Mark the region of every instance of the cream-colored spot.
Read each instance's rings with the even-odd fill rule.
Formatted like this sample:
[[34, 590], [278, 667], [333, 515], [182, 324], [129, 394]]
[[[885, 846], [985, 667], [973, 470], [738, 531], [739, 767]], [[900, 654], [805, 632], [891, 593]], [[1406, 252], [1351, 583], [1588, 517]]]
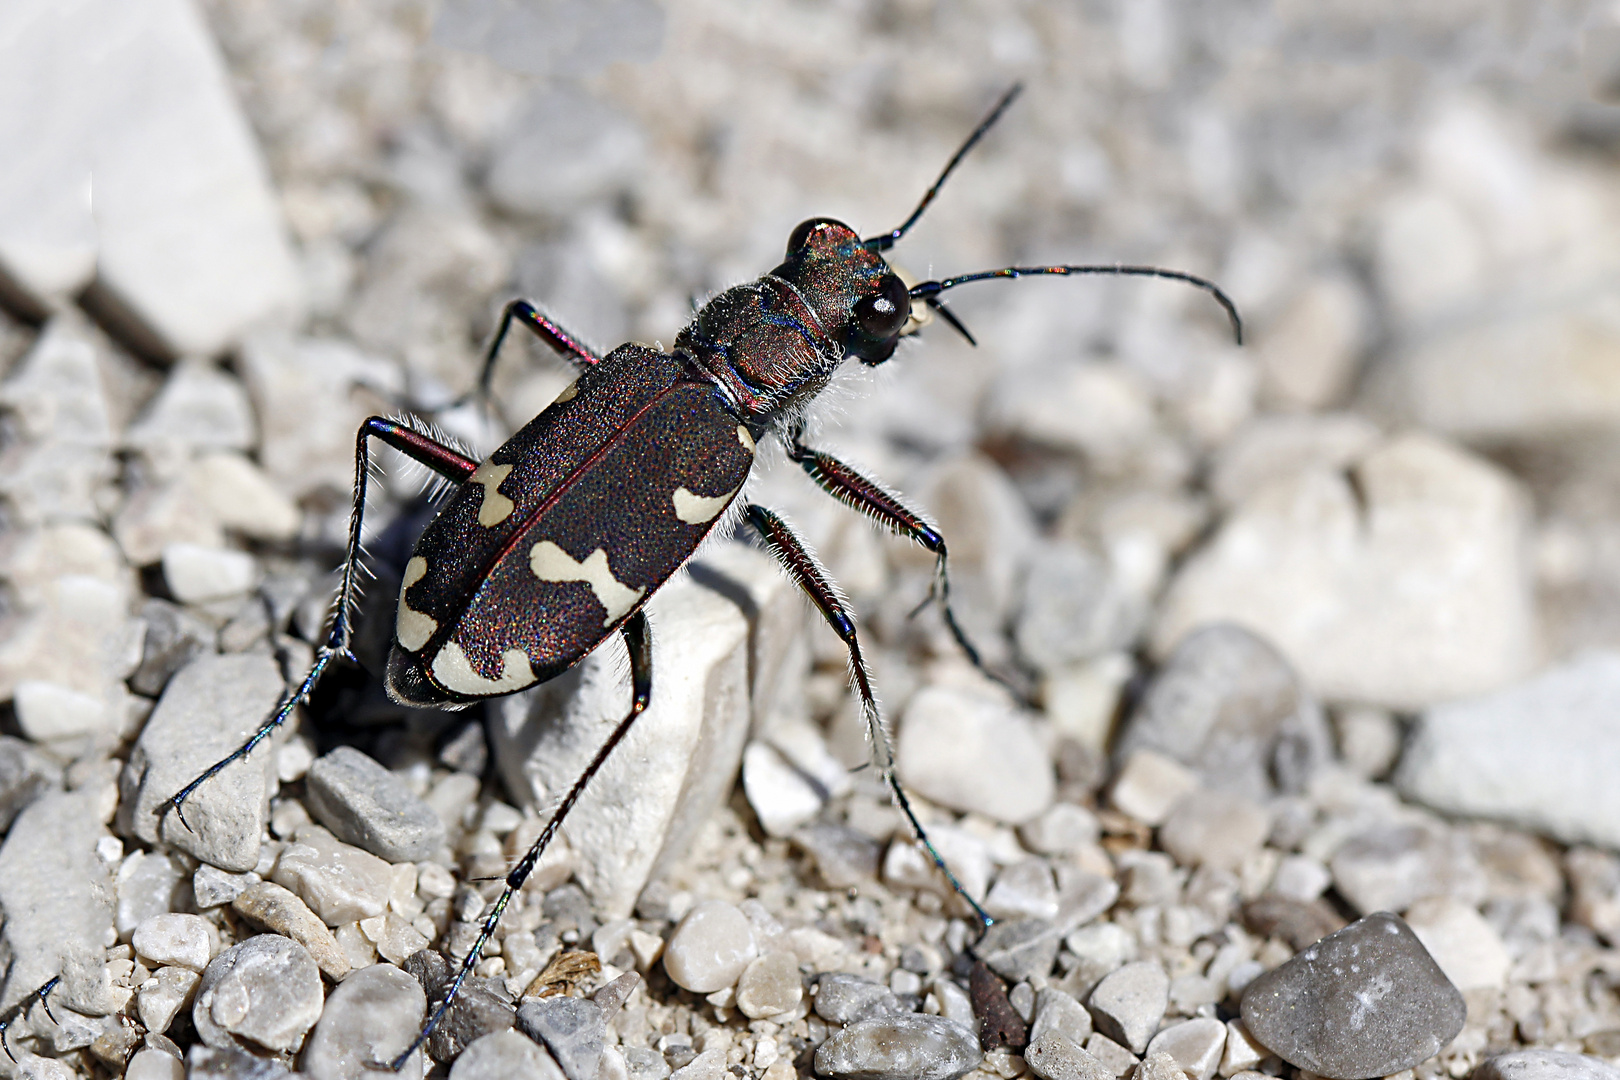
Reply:
[[427, 642], [438, 628], [437, 620], [409, 607], [405, 595], [407, 590], [427, 574], [428, 564], [423, 556], [413, 556], [407, 563], [401, 585], [396, 623], [396, 637], [402, 647], [411, 652], [419, 651]]
[[683, 486], [674, 491], [672, 498], [676, 515], [683, 522], [694, 525], [703, 524], [713, 520], [725, 507], [736, 494], [735, 490], [717, 497], [708, 497], [697, 495]]
[[581, 581], [587, 583], [606, 612], [604, 627], [613, 625], [638, 602], [645, 592], [644, 588], [631, 588], [621, 583], [612, 575], [605, 550], [598, 548], [582, 562], [577, 561], [555, 543], [547, 540], [539, 542], [531, 551], [531, 569], [539, 580], [554, 582]]
[[494, 680], [486, 678], [473, 669], [463, 649], [453, 641], [445, 644], [433, 659], [432, 672], [441, 685], [454, 692], [470, 696], [492, 696], [510, 693], [534, 683], [536, 679], [527, 655], [520, 650], [510, 649], [503, 654], [503, 670], [501, 676]]
[[484, 496], [478, 515], [478, 523], [486, 528], [495, 526], [505, 520], [515, 507], [513, 501], [498, 492], [498, 487], [512, 471], [513, 465], [496, 465], [491, 461], [484, 461], [469, 478], [469, 482], [480, 484], [484, 487]]
[[744, 425], [737, 425], [737, 434], [739, 441], [750, 454], [754, 454], [756, 447], [756, 443]]
[[560, 392], [554, 400], [554, 404], [559, 403], [565, 403], [574, 399], [578, 393], [578, 379], [575, 382], [571, 383]]

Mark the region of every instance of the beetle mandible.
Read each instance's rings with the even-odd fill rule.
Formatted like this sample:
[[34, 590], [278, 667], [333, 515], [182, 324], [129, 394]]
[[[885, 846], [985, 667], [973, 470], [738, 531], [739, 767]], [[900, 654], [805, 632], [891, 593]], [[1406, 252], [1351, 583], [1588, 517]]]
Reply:
[[866, 240], [840, 221], [814, 217], [792, 230], [782, 264], [755, 281], [731, 287], [704, 304], [667, 352], [629, 343], [601, 356], [524, 300], [509, 303], [483, 362], [477, 394], [487, 398], [496, 357], [513, 322], [522, 324], [578, 368], [581, 374], [554, 402], [480, 463], [407, 421], [372, 416], [357, 433], [353, 515], [331, 628], [308, 673], [242, 747], [198, 776], [170, 800], [177, 814], [198, 786], [265, 740], [309, 694], [335, 658], [349, 655], [371, 439], [380, 439], [457, 485], [421, 536], [404, 571], [386, 677], [388, 694], [406, 705], [458, 708], [515, 692], [558, 675], [618, 633], [630, 655], [631, 699], [627, 712], [559, 803], [537, 840], [511, 872], [448, 989], [417, 1038], [391, 1065], [398, 1069], [441, 1020], [482, 953], [505, 909], [590, 781], [650, 702], [653, 660], [644, 601], [683, 566], [717, 525], [745, 518], [848, 648], [852, 682], [870, 731], [873, 760], [915, 835], [986, 927], [993, 921], [961, 887], [928, 839], [895, 776], [893, 756], [853, 620], [837, 589], [808, 546], [770, 508], [738, 501], [762, 441], [775, 438], [823, 490], [936, 555], [935, 598], [959, 646], [983, 668], [950, 608], [946, 542], [932, 525], [879, 483], [803, 441], [804, 412], [847, 358], [879, 366], [918, 325], [914, 305], [929, 307], [971, 342], [972, 336], [939, 297], [968, 282], [1039, 275], [1118, 274], [1176, 279], [1207, 291], [1223, 306], [1241, 343], [1241, 324], [1234, 303], [1212, 282], [1190, 274], [1146, 266], [1014, 266], [907, 285], [883, 257], [932, 203], [941, 185], [1019, 93], [1014, 85], [966, 139], [904, 223]]

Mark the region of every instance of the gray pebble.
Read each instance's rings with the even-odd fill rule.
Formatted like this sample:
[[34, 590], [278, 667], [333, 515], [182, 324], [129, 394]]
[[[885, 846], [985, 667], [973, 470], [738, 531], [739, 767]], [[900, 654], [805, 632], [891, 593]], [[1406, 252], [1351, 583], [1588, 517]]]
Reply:
[[1247, 856], [1260, 849], [1269, 834], [1270, 822], [1265, 810], [1247, 796], [1237, 792], [1202, 789], [1189, 794], [1180, 801], [1159, 830], [1160, 843], [1182, 866], [1206, 866], [1220, 870], [1235, 871]]
[[[564, 1073], [546, 1050], [515, 1030], [505, 1029], [484, 1035], [470, 1043], [453, 1064], [449, 1073], [449, 1080], [564, 1080]], [[661, 1056], [655, 1055], [662, 1065]]]
[[[377, 964], [352, 973], [332, 991], [301, 1058], [302, 1070], [315, 1080], [354, 1080], [369, 1075], [370, 1064], [377, 1061], [389, 1062], [408, 1047], [417, 1034], [425, 1012], [426, 997], [416, 980], [392, 964]], [[419, 1051], [415, 1063], [407, 1064], [404, 1072], [421, 1073]]]
[[142, 605], [139, 614], [146, 627], [141, 661], [128, 683], [134, 691], [147, 697], [156, 698], [161, 694], [174, 673], [204, 652], [212, 652], [216, 633], [209, 624], [177, 605], [161, 599], [149, 599]]
[[993, 971], [1009, 981], [1020, 982], [1035, 976], [1045, 976], [1050, 972], [1062, 942], [1062, 935], [1057, 925], [1048, 919], [1024, 918], [995, 922], [985, 933], [976, 947], [978, 954]]
[[895, 766], [903, 783], [935, 802], [959, 811], [980, 813], [1013, 826], [1031, 819], [1051, 806], [1055, 792], [1055, 775], [1052, 761], [1029, 719], [998, 697], [937, 684], [918, 691], [905, 706], [896, 743]]
[[188, 830], [174, 814], [168, 800], [203, 770], [231, 752], [273, 711], [285, 688], [276, 662], [266, 654], [202, 655], [174, 675], [136, 744], [121, 777], [120, 822], [124, 831], [152, 845], [169, 844], [222, 869], [239, 872], [256, 868], [273, 782], [274, 755], [266, 745], [244, 762], [233, 764], [201, 786], [184, 805]]
[[[454, 1060], [463, 1049], [482, 1036], [498, 1031], [510, 1029], [515, 1025], [515, 1009], [503, 984], [497, 979], [470, 977], [464, 984], [456, 999], [430, 1037], [429, 1052], [435, 1060], [445, 1062]], [[431, 1007], [436, 1007], [443, 996], [442, 991], [428, 994]]]
[[516, 1018], [518, 1027], [531, 1038], [545, 1045], [569, 1080], [593, 1080], [602, 1056], [605, 1036], [605, 1023], [601, 1008], [592, 1001], [561, 995], [528, 1001], [518, 1008]]
[[146, 919], [135, 929], [131, 941], [136, 954], [156, 965], [174, 965], [199, 973], [205, 969], [219, 945], [218, 930], [201, 916], [168, 911]]
[[880, 868], [883, 850], [882, 845], [868, 836], [842, 825], [818, 823], [797, 830], [793, 835], [793, 842], [810, 855], [822, 880], [834, 890], [858, 887], [877, 878]]
[[393, 863], [421, 861], [436, 852], [447, 840], [444, 826], [438, 815], [397, 776], [364, 753], [351, 747], [339, 747], [313, 762], [306, 779], [306, 803], [311, 813], [340, 839]]
[[94, 783], [76, 791], [47, 794], [33, 802], [15, 820], [0, 849], [0, 911], [4, 911], [3, 941], [10, 955], [0, 1007], [10, 1007], [58, 973], [63, 952], [70, 947], [89, 949], [104, 947], [113, 935], [112, 879], [96, 851], [98, 842], [108, 835], [102, 823], [102, 794]]
[[1138, 1057], [1118, 1043], [1099, 1032], [1094, 1032], [1085, 1042], [1084, 1049], [1116, 1078], [1124, 1077], [1139, 1065]]
[[182, 909], [185, 905], [184, 889], [185, 871], [179, 860], [166, 852], [145, 852], [137, 850], [126, 857], [119, 867], [116, 877], [117, 896], [115, 921], [120, 940], [127, 940], [139, 924], [156, 915]]
[[1331, 740], [1325, 716], [1284, 657], [1269, 643], [1240, 625], [1217, 623], [1192, 632], [1181, 641], [1150, 686], [1116, 743], [1116, 761], [1122, 761], [1137, 749], [1152, 749], [1195, 769], [1208, 787], [1244, 792], [1299, 791], [1317, 768], [1331, 759]]
[[1097, 842], [1101, 828], [1095, 815], [1090, 810], [1069, 802], [1059, 802], [1037, 817], [1019, 827], [1019, 836], [1028, 849], [1042, 855], [1062, 855], [1072, 853]]
[[1034, 668], [1043, 673], [1055, 671], [1113, 650], [1128, 647], [1138, 632], [1145, 614], [1143, 601], [1120, 583], [1106, 560], [1072, 542], [1057, 541], [1040, 544], [1029, 559], [1014, 635], [1019, 651]]
[[820, 1046], [815, 1055], [815, 1071], [823, 1076], [856, 1080], [951, 1080], [978, 1066], [983, 1059], [976, 1034], [951, 1020], [922, 1014], [904, 1013], [897, 1015], [851, 1023]]
[[1528, 1049], [1498, 1055], [1482, 1063], [1473, 1073], [1473, 1080], [1620, 1080], [1620, 1067], [1599, 1057], [1549, 1049]]
[[1221, 1061], [1227, 1034], [1226, 1024], [1214, 1018], [1199, 1017], [1166, 1026], [1155, 1035], [1148, 1045], [1146, 1057], [1150, 1060], [1159, 1054], [1168, 1055], [1188, 1080], [1211, 1080]]
[[299, 831], [297, 840], [283, 848], [271, 878], [276, 883], [294, 891], [329, 927], [372, 918], [385, 913], [392, 888], [392, 869], [385, 861], [359, 848], [339, 841], [323, 830], [307, 826]]
[[1140, 961], [1125, 965], [1103, 979], [1091, 993], [1088, 1004], [1098, 1031], [1139, 1055], [1144, 1052], [1168, 1005], [1169, 979], [1161, 965], [1155, 961]]
[[335, 981], [348, 975], [351, 965], [338, 945], [335, 935], [297, 896], [285, 888], [272, 882], [258, 882], [242, 892], [232, 903], [233, 909], [254, 924], [287, 936], [304, 947], [323, 972]]
[[1062, 1035], [1076, 1044], [1083, 1046], [1085, 1040], [1092, 1032], [1092, 1021], [1089, 1012], [1071, 995], [1056, 987], [1047, 987], [1037, 993], [1030, 1037], [1032, 1043], [1049, 1031]]
[[1483, 892], [1483, 875], [1464, 837], [1438, 825], [1384, 824], [1359, 832], [1340, 845], [1328, 862], [1336, 889], [1356, 910], [1366, 915], [1379, 911], [1403, 910], [1425, 896]]
[[260, 880], [259, 875], [250, 871], [242, 873], [231, 873], [203, 863], [197, 868], [192, 879], [192, 888], [196, 906], [202, 910], [232, 902], [248, 888]]
[[187, 1055], [187, 1080], [287, 1080], [293, 1075], [279, 1060], [259, 1056], [235, 1047], [221, 1048], [199, 1043], [191, 1047]]
[[0, 833], [5, 832], [23, 809], [51, 788], [61, 786], [62, 770], [28, 742], [11, 736], [0, 736]]
[[192, 1013], [199, 1037], [210, 1046], [222, 1048], [262, 1048], [274, 1051], [295, 1051], [320, 1016], [323, 1004], [323, 990], [319, 970], [307, 951], [297, 943], [280, 935], [268, 934], [253, 937], [224, 951], [209, 964], [199, 984]]
[[1022, 1054], [1031, 1071], [1042, 1080], [1114, 1080], [1115, 1074], [1073, 1040], [1055, 1030], [1049, 1030], [1029, 1042]]
[[663, 1080], [671, 1074], [672, 1070], [664, 1055], [651, 1048], [630, 1046], [623, 1048], [628, 1074], [631, 1080]]
[[1338, 1080], [1357, 1080], [1400, 1072], [1434, 1056], [1462, 1029], [1466, 1013], [1464, 1000], [1403, 921], [1389, 913], [1374, 913], [1325, 938], [1277, 968], [1252, 981], [1242, 1001], [1242, 1018], [1253, 1038], [1292, 1065]]
[[856, 975], [845, 973], [823, 974], [818, 981], [814, 1004], [814, 1012], [823, 1019], [836, 1023], [844, 1024], [896, 1014], [904, 1011], [896, 997], [887, 987]]
[[637, 972], [627, 972], [611, 981], [599, 989], [592, 995], [592, 999], [600, 1009], [605, 1021], [611, 1021], [642, 980]]
[[665, 970], [677, 985], [700, 994], [712, 993], [734, 985], [746, 967], [758, 954], [751, 923], [736, 906], [722, 901], [705, 901], [694, 906], [682, 919], [667, 942], [663, 959]]

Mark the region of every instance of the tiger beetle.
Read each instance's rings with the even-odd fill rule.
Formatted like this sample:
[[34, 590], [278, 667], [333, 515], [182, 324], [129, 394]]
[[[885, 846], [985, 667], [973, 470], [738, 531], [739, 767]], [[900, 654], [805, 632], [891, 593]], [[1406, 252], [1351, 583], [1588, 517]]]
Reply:
[[411, 421], [371, 416], [357, 432], [353, 510], [332, 625], [308, 672], [242, 747], [198, 776], [170, 800], [177, 814], [200, 784], [249, 753], [283, 723], [337, 657], [348, 657], [373, 437], [450, 480], [454, 491], [424, 531], [405, 567], [385, 680], [388, 694], [403, 705], [457, 709], [534, 686], [564, 672], [615, 634], [622, 635], [630, 657], [631, 699], [627, 712], [559, 803], [534, 845], [513, 868], [448, 989], [411, 1046], [391, 1063], [398, 1070], [445, 1016], [510, 902], [591, 780], [648, 705], [652, 691], [652, 651], [644, 602], [690, 559], [711, 531], [746, 521], [843, 641], [872, 746], [873, 763], [922, 846], [987, 928], [992, 920], [958, 882], [927, 837], [895, 775], [893, 755], [850, 610], [815, 555], [776, 512], [740, 498], [762, 440], [775, 439], [824, 491], [931, 552], [937, 561], [930, 595], [968, 659], [985, 669], [951, 611], [946, 541], [928, 520], [879, 483], [804, 441], [805, 411], [846, 358], [880, 366], [921, 323], [916, 305], [931, 309], [972, 343], [972, 336], [940, 296], [972, 281], [1046, 275], [1136, 275], [1178, 280], [1205, 290], [1221, 304], [1241, 342], [1240, 318], [1233, 303], [1212, 281], [1146, 265], [1013, 266], [907, 285], [882, 256], [916, 224], [950, 174], [1020, 92], [1014, 85], [966, 139], [904, 223], [866, 240], [840, 221], [813, 217], [791, 231], [783, 263], [758, 280], [728, 288], [701, 307], [667, 352], [632, 342], [601, 356], [525, 300], [508, 304], [483, 362], [476, 394], [486, 401], [502, 343], [514, 322], [526, 328], [579, 369], [577, 380], [490, 456], [478, 462]]

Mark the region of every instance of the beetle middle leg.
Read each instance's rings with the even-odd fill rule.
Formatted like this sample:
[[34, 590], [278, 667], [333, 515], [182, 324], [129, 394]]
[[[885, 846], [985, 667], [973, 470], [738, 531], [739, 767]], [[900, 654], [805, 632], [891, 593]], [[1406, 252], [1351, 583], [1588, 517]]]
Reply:
[[1010, 691], [1020, 702], [1028, 698], [1025, 692], [985, 664], [979, 651], [962, 629], [951, 604], [946, 542], [941, 534], [919, 514], [909, 508], [883, 485], [829, 454], [806, 446], [802, 441], [802, 430], [793, 430], [788, 441], [788, 455], [826, 492], [847, 505], [869, 516], [896, 534], [907, 536], [936, 556], [935, 577], [924, 605], [931, 600], [938, 600], [945, 623], [958, 647], [978, 670]]
[[373, 415], [361, 426], [356, 435], [356, 471], [348, 543], [330, 629], [323, 644], [317, 650], [313, 665], [297, 686], [286, 693], [275, 711], [237, 750], [209, 767], [168, 800], [183, 825], [190, 830], [183, 813], [183, 803], [200, 786], [231, 763], [244, 758], [281, 726], [299, 703], [306, 700], [333, 660], [349, 654], [354, 602], [360, 569], [362, 525], [370, 475], [369, 439], [379, 439], [453, 482], [465, 482], [476, 470], [479, 463], [403, 423]]
[[917, 838], [956, 892], [966, 900], [983, 926], [989, 927], [993, 921], [974, 898], [968, 894], [927, 836], [896, 776], [893, 751], [852, 619], [841, 596], [817, 558], [784, 521], [771, 510], [751, 503], [746, 512], [753, 526], [845, 644], [850, 656], [851, 678], [860, 701], [868, 727], [873, 760]]
[[649, 705], [652, 686], [651, 643], [645, 611], [640, 609], [623, 625], [622, 632], [630, 656], [632, 697], [629, 709], [561, 800], [538, 838], [507, 876], [504, 887], [447, 990], [444, 1000], [436, 1007], [413, 1043], [390, 1064], [397, 1072], [414, 1051], [422, 1045], [450, 1008], [463, 984], [474, 968], [512, 898], [529, 877], [564, 820], [612, 752], [625, 737]]

